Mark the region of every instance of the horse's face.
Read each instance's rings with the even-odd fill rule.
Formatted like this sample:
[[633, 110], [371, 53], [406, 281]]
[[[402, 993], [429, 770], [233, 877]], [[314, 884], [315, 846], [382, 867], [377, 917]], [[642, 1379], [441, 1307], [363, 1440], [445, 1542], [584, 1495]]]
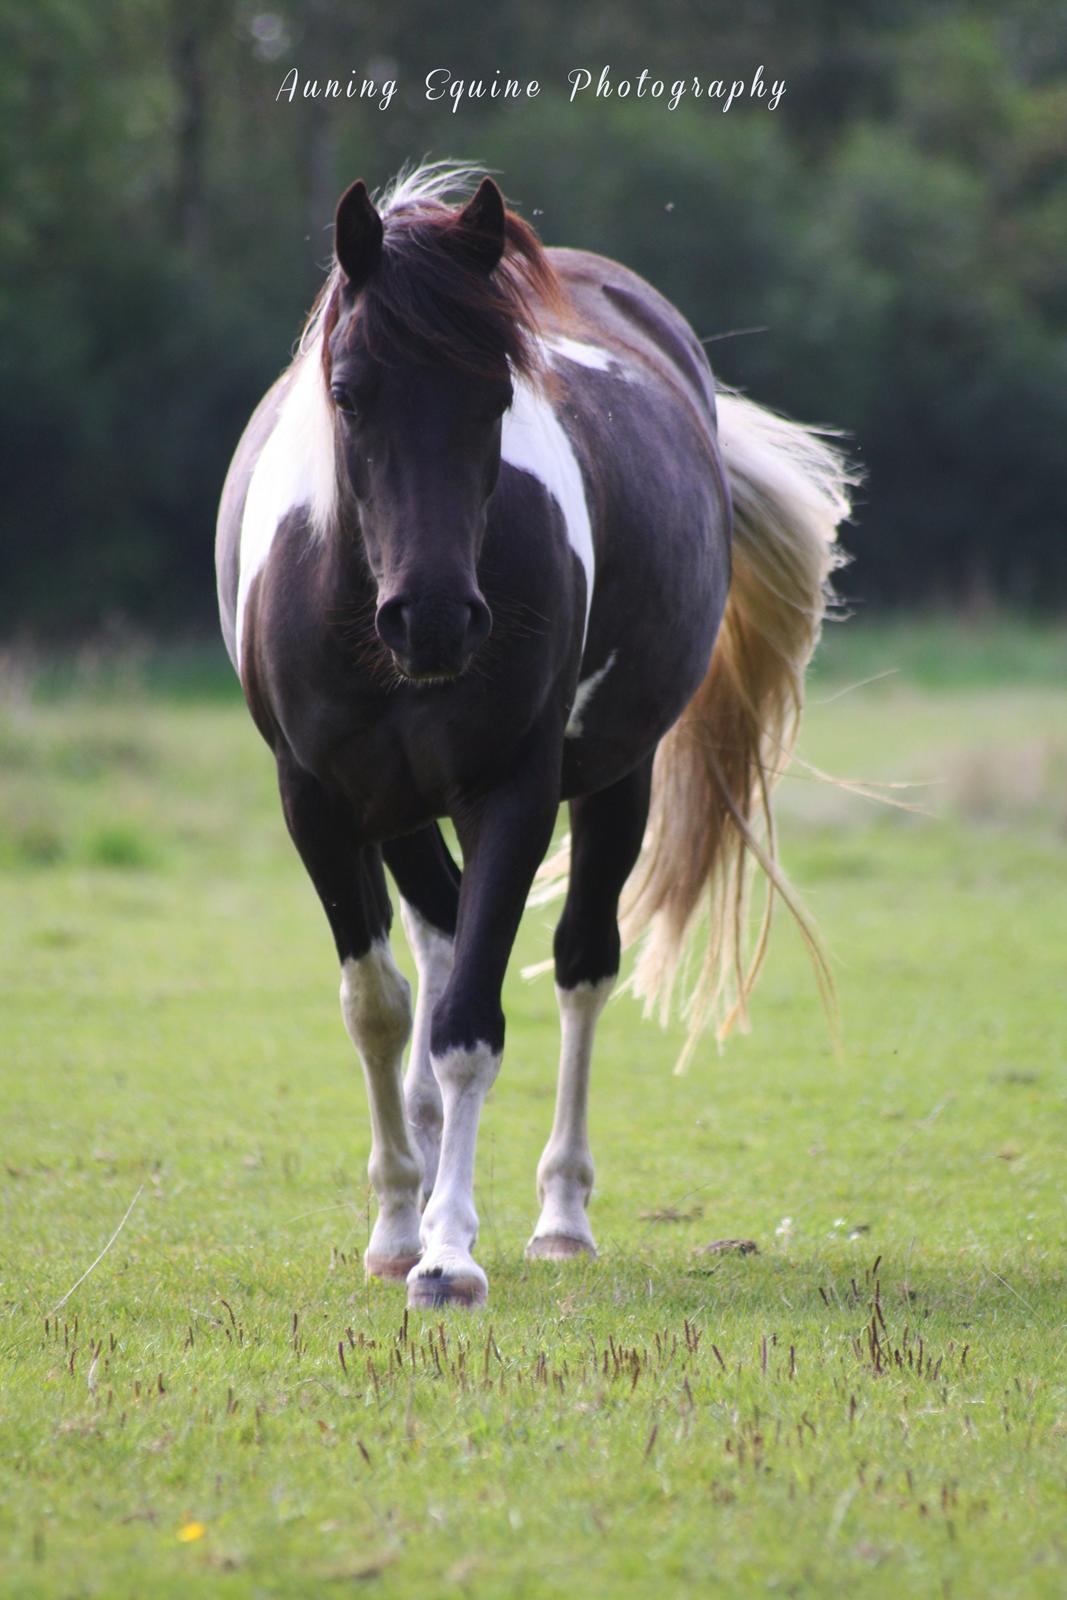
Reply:
[[462, 673], [491, 630], [491, 614], [477, 583], [477, 563], [485, 531], [487, 507], [500, 469], [501, 418], [512, 397], [506, 371], [495, 383], [438, 367], [380, 365], [371, 359], [359, 335], [357, 318], [355, 324], [347, 338], [342, 328], [331, 372], [331, 389], [348, 486], [357, 504], [366, 558], [377, 587], [376, 629], [401, 672], [412, 679], [447, 679]]
[[[348, 281], [342, 286], [338, 317], [329, 342], [328, 378], [348, 487], [357, 505], [365, 555], [377, 588], [376, 630], [401, 673], [410, 679], [429, 683], [462, 675], [492, 629], [492, 616], [478, 585], [477, 564], [485, 532], [488, 506], [500, 469], [501, 419], [513, 395], [506, 358], [502, 352], [498, 371], [470, 373], [445, 364], [392, 352], [382, 361], [369, 348], [360, 297], [370, 259], [376, 261], [381, 248], [381, 224], [361, 184], [345, 195], [337, 214], [337, 254]], [[503, 246], [503, 207], [500, 201], [500, 250]]]

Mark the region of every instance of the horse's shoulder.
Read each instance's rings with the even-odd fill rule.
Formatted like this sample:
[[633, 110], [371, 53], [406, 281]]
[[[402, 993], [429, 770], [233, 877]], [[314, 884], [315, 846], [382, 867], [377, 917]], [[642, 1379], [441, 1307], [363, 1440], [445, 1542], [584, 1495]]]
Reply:
[[260, 400], [247, 423], [234, 455], [230, 470], [230, 477], [249, 477], [264, 446], [273, 431], [294, 370], [291, 366], [282, 372]]
[[236, 664], [242, 533], [250, 485], [264, 448], [274, 432], [293, 371], [291, 366], [283, 371], [259, 401], [242, 434], [230, 464], [221, 495], [216, 528], [216, 568], [220, 609], [224, 638]]
[[274, 430], [293, 369], [283, 371], [259, 401], [242, 434], [230, 463], [221, 498], [217, 526], [217, 540], [220, 550], [238, 537], [244, 504], [251, 478], [264, 446]]

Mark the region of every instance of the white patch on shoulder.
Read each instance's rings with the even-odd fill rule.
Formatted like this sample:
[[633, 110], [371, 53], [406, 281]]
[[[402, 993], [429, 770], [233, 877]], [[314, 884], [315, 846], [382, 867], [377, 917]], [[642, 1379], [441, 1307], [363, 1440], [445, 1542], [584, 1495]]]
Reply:
[[242, 517], [235, 626], [237, 662], [241, 663], [244, 615], [252, 582], [266, 563], [277, 530], [289, 510], [306, 506], [313, 531], [320, 534], [332, 519], [336, 498], [336, 473], [333, 422], [321, 366], [321, 338], [317, 338], [300, 354], [272, 431], [263, 446], [251, 476]]
[[595, 559], [591, 525], [581, 471], [568, 436], [547, 399], [526, 382], [520, 379], [514, 383], [514, 399], [503, 420], [501, 456], [503, 461], [536, 477], [560, 507], [570, 545], [584, 568], [586, 585], [583, 651], [594, 591]]
[[639, 369], [621, 354], [592, 343], [560, 334], [541, 340], [542, 346], [550, 365], [557, 367], [558, 363], [554, 358], [558, 357], [587, 369], [610, 373], [613, 377], [628, 382], [640, 381]]
[[601, 347], [563, 335], [558, 335], [544, 341], [545, 348], [551, 353], [561, 355], [574, 363], [593, 370], [607, 371], [618, 364], [615, 357]]
[[593, 694], [606, 677], [615, 662], [617, 652], [613, 649], [602, 666], [588, 677], [579, 683], [565, 730], [565, 738], [579, 738], [583, 732], [583, 718]]

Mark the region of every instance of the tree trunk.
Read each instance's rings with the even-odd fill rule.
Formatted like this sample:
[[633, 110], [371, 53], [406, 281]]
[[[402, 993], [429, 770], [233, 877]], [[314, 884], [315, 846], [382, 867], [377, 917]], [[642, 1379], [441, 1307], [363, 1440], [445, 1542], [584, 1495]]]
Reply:
[[205, 64], [206, 31], [200, 7], [185, 0], [174, 0], [170, 14], [170, 63], [177, 104], [175, 124], [175, 219], [178, 236], [186, 252], [194, 258], [203, 257], [207, 244], [207, 224], [205, 190], [205, 167], [207, 96]]

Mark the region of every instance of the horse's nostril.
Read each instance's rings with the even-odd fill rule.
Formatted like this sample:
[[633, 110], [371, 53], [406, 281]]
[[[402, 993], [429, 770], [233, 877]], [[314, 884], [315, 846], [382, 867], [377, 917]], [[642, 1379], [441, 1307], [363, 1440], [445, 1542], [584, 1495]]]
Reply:
[[469, 618], [467, 636], [467, 642], [472, 650], [477, 649], [488, 637], [492, 628], [492, 615], [487, 605], [479, 597], [468, 603]]
[[402, 596], [383, 603], [379, 608], [376, 615], [376, 629], [383, 643], [391, 650], [398, 652], [404, 652], [408, 645], [411, 607]]
[[466, 600], [447, 594], [412, 595], [409, 591], [387, 598], [379, 605], [376, 615], [376, 631], [383, 644], [391, 651], [403, 672], [411, 676], [455, 676], [461, 673], [469, 660], [487, 638], [492, 628], [492, 615], [480, 594], [475, 590]]

